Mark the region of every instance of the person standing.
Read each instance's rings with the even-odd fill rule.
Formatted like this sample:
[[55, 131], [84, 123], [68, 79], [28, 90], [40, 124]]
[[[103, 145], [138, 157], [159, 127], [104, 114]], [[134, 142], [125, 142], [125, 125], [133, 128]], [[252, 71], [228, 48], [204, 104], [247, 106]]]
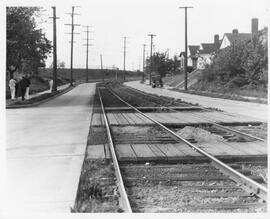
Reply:
[[51, 79], [49, 80], [50, 92], [52, 92], [53, 86], [53, 80]]
[[26, 89], [28, 85], [28, 83], [25, 77], [26, 76], [23, 76], [21, 81], [20, 82], [19, 86], [21, 91], [21, 95], [22, 99], [23, 102], [25, 98], [23, 97], [25, 97]]
[[25, 99], [28, 100], [29, 98], [29, 92], [31, 81], [30, 82], [30, 77], [28, 74], [26, 78], [25, 76], [26, 84]]
[[11, 94], [11, 99], [14, 100], [15, 100], [15, 96], [16, 86], [16, 80], [12, 77], [9, 81], [9, 86]]

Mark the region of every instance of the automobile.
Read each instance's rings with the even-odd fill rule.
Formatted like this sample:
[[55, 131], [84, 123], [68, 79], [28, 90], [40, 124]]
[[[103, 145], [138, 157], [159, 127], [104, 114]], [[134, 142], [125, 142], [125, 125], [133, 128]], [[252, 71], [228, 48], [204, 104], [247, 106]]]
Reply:
[[163, 87], [163, 84], [161, 75], [157, 73], [153, 72], [151, 75], [151, 84], [153, 88], [158, 87]]

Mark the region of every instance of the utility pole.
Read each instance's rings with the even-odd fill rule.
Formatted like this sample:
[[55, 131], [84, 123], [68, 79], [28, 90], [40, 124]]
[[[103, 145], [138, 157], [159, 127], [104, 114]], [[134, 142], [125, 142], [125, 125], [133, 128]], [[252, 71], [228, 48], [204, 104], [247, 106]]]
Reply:
[[143, 67], [142, 78], [142, 82], [146, 81], [145, 80], [144, 76], [145, 72], [145, 48], [146, 44], [143, 44]]
[[86, 83], [88, 83], [88, 58], [89, 46], [91, 46], [94, 44], [89, 44], [89, 40], [93, 40], [91, 39], [89, 39], [89, 33], [93, 31], [89, 31], [89, 27], [93, 27], [92, 26], [87, 26], [89, 25], [85, 26], [82, 26], [87, 28], [87, 30], [83, 32], [86, 32], [87, 36], [88, 37], [84, 40], [86, 40], [86, 44], [83, 45], [86, 46]]
[[56, 19], [58, 19], [58, 17], [56, 17], [56, 7], [54, 7], [56, 6], [52, 7], [53, 11], [53, 17], [49, 17], [53, 19], [53, 84], [52, 91], [55, 92], [57, 91], [57, 42], [56, 25]]
[[103, 65], [102, 58], [102, 54], [100, 54], [101, 67], [102, 75], [102, 79], [104, 83], [104, 78]]
[[139, 56], [139, 67], [138, 68], [140, 72], [141, 70], [141, 56]]
[[123, 69], [123, 79], [125, 82], [125, 76], [126, 72], [125, 74], [126, 71], [126, 67], [125, 69], [126, 65], [125, 67], [126, 63], [126, 38], [128, 37], [124, 37], [124, 62], [123, 66], [124, 64]]
[[153, 41], [153, 37], [157, 35], [151, 34], [149, 34], [147, 35], [151, 37], [150, 52], [150, 68], [149, 81], [149, 85], [151, 85], [151, 79], [152, 65], [152, 53]]
[[188, 8], [192, 8], [194, 7], [186, 6], [184, 7], [178, 7], [181, 9], [185, 9], [185, 53], [184, 66], [185, 82], [185, 90], [187, 90], [187, 83], [188, 79], [187, 70], [187, 46], [188, 42], [187, 35], [187, 10]]
[[74, 41], [73, 38], [74, 34], [80, 34], [78, 33], [74, 33], [74, 26], [80, 26], [80, 24], [74, 24], [74, 15], [80, 15], [75, 13], [74, 14], [74, 10], [75, 6], [72, 6], [72, 12], [70, 13], [66, 13], [71, 15], [71, 24], [64, 24], [66, 25], [70, 25], [71, 27], [71, 33], [67, 33], [70, 34], [71, 34], [71, 54], [70, 69], [70, 86], [73, 86], [73, 45]]

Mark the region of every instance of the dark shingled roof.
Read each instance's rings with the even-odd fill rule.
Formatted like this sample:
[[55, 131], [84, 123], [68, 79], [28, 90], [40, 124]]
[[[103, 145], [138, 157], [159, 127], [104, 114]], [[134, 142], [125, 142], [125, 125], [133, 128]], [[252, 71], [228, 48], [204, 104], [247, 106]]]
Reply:
[[196, 45], [192, 45], [188, 46], [190, 52], [190, 56], [195, 56], [196, 55], [198, 50], [199, 50], [200, 46]]
[[250, 33], [225, 33], [224, 36], [226, 35], [228, 39], [232, 44], [232, 42], [241, 41], [246, 41], [251, 40], [252, 36], [252, 34]]
[[201, 44], [203, 49], [201, 50], [199, 50], [199, 54], [210, 54], [218, 50], [220, 46], [220, 44], [217, 45], [213, 43], [203, 43]]

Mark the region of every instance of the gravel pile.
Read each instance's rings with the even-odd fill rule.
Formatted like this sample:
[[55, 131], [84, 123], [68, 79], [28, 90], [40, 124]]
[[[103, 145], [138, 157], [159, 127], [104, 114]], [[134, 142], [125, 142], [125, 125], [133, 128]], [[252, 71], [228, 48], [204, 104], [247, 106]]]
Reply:
[[176, 132], [177, 134], [186, 139], [190, 139], [191, 138], [195, 139], [198, 143], [207, 142], [224, 142], [225, 140], [222, 136], [214, 134], [213, 134], [210, 132], [203, 129], [197, 127], [185, 126], [184, 128], [177, 131]]

